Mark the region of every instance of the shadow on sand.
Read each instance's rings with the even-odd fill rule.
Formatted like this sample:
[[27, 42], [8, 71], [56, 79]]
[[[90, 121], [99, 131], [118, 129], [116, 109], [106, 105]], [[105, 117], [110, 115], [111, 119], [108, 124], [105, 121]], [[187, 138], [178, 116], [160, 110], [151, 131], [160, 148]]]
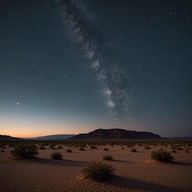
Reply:
[[184, 166], [192, 166], [192, 163], [190, 162], [174, 162], [171, 164], [175, 165]]
[[69, 160], [61, 159], [63, 160], [56, 160], [41, 158], [32, 158], [28, 161], [35, 163], [37, 163], [47, 165], [62, 166], [71, 166], [82, 167], [88, 162], [83, 161]]
[[108, 183], [109, 185], [122, 188], [127, 188], [131, 190], [138, 190], [154, 192], [184, 192], [184, 190], [178, 189], [173, 187], [165, 186], [161, 184], [157, 184], [145, 181], [137, 180], [132, 178], [119, 176], [115, 175], [114, 175]]
[[117, 162], [122, 163], [134, 163], [134, 162], [122, 160], [112, 160], [112, 162], [116, 162], [119, 163]]

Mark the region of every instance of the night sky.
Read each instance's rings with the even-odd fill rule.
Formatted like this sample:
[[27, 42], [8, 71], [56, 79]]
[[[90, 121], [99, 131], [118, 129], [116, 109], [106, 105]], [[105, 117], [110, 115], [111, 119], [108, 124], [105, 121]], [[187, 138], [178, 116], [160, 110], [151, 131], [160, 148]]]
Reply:
[[29, 137], [52, 134], [67, 133], [83, 133], [99, 128], [112, 128], [116, 127], [154, 132], [163, 136], [191, 136], [192, 122], [192, 0], [79, 0], [0, 0], [0, 134], [22, 137]]

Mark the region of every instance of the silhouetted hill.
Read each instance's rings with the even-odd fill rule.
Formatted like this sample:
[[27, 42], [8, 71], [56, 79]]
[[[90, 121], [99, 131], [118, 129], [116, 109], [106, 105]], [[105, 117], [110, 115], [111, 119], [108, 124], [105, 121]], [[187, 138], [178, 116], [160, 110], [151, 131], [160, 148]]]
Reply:
[[75, 136], [74, 134], [60, 134], [56, 135], [52, 135], [44, 136], [33, 138], [31, 139], [36, 140], [63, 140], [68, 139]]
[[127, 130], [123, 129], [116, 128], [112, 129], [98, 129], [93, 131], [86, 134], [80, 134], [73, 137], [68, 140], [130, 140], [138, 140], [155, 139], [161, 139], [162, 137], [156, 134], [149, 132]]
[[20, 140], [20, 138], [17, 138], [6, 135], [0, 135], [0, 140]]

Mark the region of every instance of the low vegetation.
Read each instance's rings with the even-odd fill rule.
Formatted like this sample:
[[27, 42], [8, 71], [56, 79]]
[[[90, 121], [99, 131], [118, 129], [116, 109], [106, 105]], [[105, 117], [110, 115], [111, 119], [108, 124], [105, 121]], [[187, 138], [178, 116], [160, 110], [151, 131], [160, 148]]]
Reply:
[[68, 153], [72, 153], [72, 150], [71, 149], [67, 149], [66, 152]]
[[40, 146], [39, 149], [40, 150], [44, 150], [47, 149], [43, 146]]
[[58, 149], [62, 149], [64, 148], [60, 145], [56, 148]]
[[161, 162], [171, 162], [174, 158], [170, 152], [163, 150], [165, 149], [161, 149], [157, 151], [153, 151], [151, 155], [151, 159], [160, 161]]
[[56, 150], [55, 145], [53, 143], [51, 146], [50, 144], [50, 149], [55, 150]]
[[110, 155], [107, 155], [103, 156], [103, 159], [108, 161], [112, 161], [113, 159], [114, 158]]
[[97, 149], [97, 146], [93, 145], [89, 147], [91, 148], [89, 149]]
[[105, 164], [102, 162], [92, 162], [90, 163], [89, 163], [87, 167], [86, 167], [82, 170], [84, 174], [85, 178], [86, 178], [99, 181], [104, 181], [111, 177], [111, 176], [113, 173], [114, 169], [109, 165]]
[[134, 148], [130, 150], [132, 151], [130, 152], [136, 152], [138, 151]]
[[146, 151], [147, 150], [150, 150], [151, 149], [150, 146], [145, 146]]
[[63, 156], [60, 152], [55, 152], [51, 154], [51, 159], [56, 160], [60, 160], [64, 157]]
[[12, 151], [11, 152], [14, 157], [19, 157], [24, 159], [31, 158], [37, 155], [38, 153], [38, 149], [36, 145], [32, 143], [22, 143], [18, 144], [14, 146]]
[[84, 147], [80, 147], [79, 150], [81, 151], [85, 151], [85, 148]]

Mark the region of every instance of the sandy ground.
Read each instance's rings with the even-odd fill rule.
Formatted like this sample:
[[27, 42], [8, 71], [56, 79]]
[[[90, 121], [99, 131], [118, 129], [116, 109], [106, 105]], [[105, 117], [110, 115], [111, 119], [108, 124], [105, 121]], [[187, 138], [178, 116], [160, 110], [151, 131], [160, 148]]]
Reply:
[[[95, 192], [109, 191], [116, 192], [126, 191], [135, 192], [188, 192], [192, 191], [192, 148], [187, 147], [189, 151], [183, 150], [178, 150], [177, 153], [172, 153], [175, 159], [173, 163], [162, 163], [150, 160], [151, 151], [159, 149], [161, 146], [151, 146], [151, 149], [146, 150], [144, 146], [137, 145], [134, 147], [138, 152], [131, 152], [130, 148], [125, 145], [123, 150], [121, 146], [117, 145], [113, 146], [100, 146], [96, 149], [86, 148], [86, 151], [81, 151], [77, 148], [71, 147], [73, 153], [66, 153], [67, 146], [61, 146], [64, 148], [57, 150], [53, 150], [46, 146], [46, 150], [39, 150], [39, 154], [36, 158], [28, 160], [19, 160], [13, 159], [10, 150], [12, 149], [6, 146], [5, 152], [0, 152], [0, 192], [39, 192], [80, 191], [84, 192], [88, 191]], [[106, 182], [100, 182], [85, 180], [81, 171], [90, 161], [103, 161], [102, 157], [107, 154], [112, 155], [114, 160], [112, 161], [105, 161], [105, 163], [112, 165], [115, 170], [114, 172], [114, 176]], [[63, 155], [63, 160], [51, 160], [50, 155], [55, 151], [60, 151]], [[171, 151], [171, 146], [163, 146], [166, 150]], [[104, 151], [105, 147], [109, 148], [109, 151]]]

